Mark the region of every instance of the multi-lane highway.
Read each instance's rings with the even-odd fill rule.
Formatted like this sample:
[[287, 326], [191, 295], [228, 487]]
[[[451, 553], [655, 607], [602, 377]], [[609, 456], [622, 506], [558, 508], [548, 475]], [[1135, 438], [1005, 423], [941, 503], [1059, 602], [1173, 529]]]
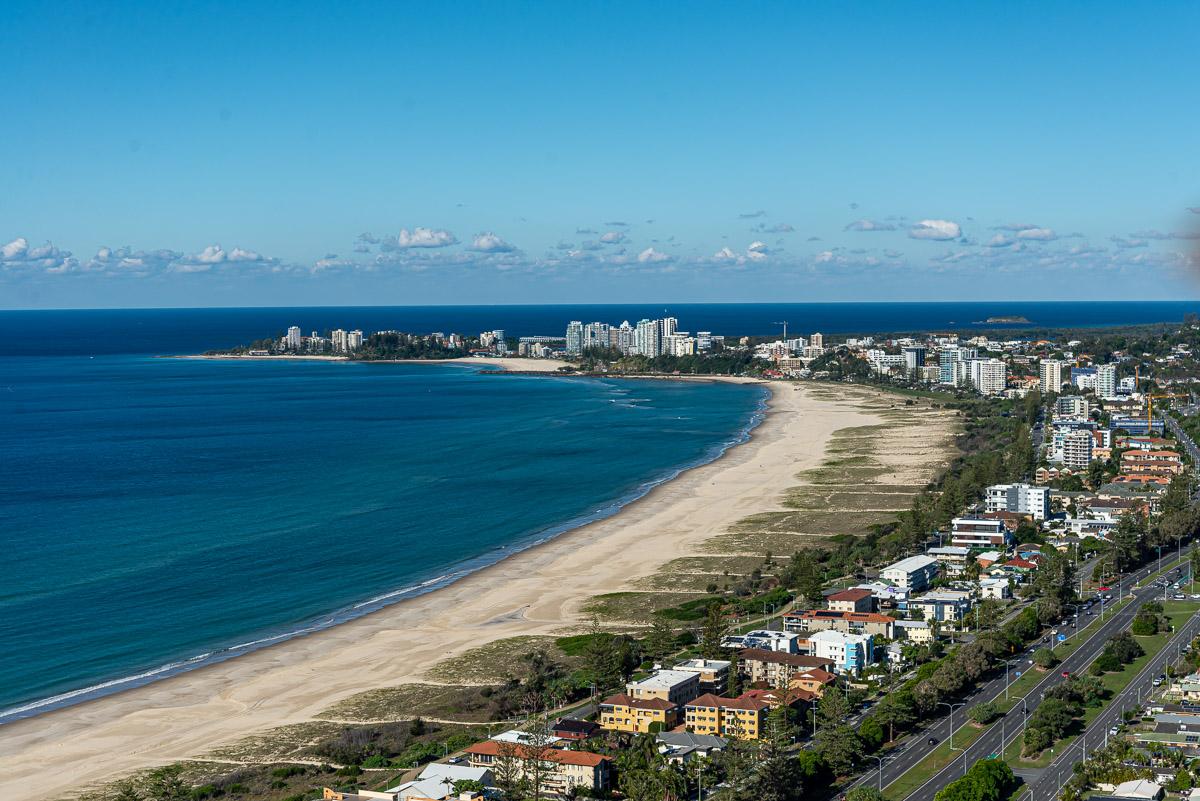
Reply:
[[[929, 801], [939, 789], [962, 774], [974, 762], [999, 751], [1001, 736], [1009, 743], [1019, 734], [1027, 708], [1030, 715], [1047, 689], [1063, 681], [1062, 672], [1076, 672], [1084, 669], [1099, 654], [1110, 637], [1129, 627], [1140, 605], [1154, 596], [1154, 588], [1147, 587], [1130, 593], [1131, 601], [1114, 613], [1105, 611], [1103, 621], [1095, 628], [1080, 635], [1087, 638], [1056, 668], [1045, 674], [1041, 680], [1005, 718], [995, 723], [978, 739], [955, 759], [909, 796], [909, 801]], [[922, 731], [911, 734], [902, 746], [884, 755], [882, 782], [877, 767], [859, 778], [852, 786], [881, 784], [885, 787], [898, 779], [925, 758], [932, 749], [928, 739], [949, 740], [952, 729], [957, 731], [967, 719], [965, 714], [976, 705], [990, 700], [1003, 700], [1007, 681], [1004, 673], [977, 687], [974, 693], [955, 706], [953, 712]], [[1157, 570], [1157, 564], [1153, 563], [1123, 578], [1120, 585], [1128, 589]], [[1036, 643], [1032, 648], [1011, 658], [1014, 670], [1032, 669], [1028, 658], [1042, 643]], [[1077, 636], [1073, 627], [1062, 629], [1062, 633], [1071, 637]], [[1089, 622], [1086, 616], [1078, 620], [1081, 627]], [[1099, 615], [1099, 605], [1094, 608]]]
[[1136, 708], [1142, 700], [1151, 694], [1155, 677], [1165, 672], [1165, 664], [1179, 656], [1179, 649], [1200, 633], [1200, 615], [1193, 615], [1183, 624], [1164, 648], [1154, 657], [1122, 692], [1108, 701], [1103, 711], [1071, 745], [1068, 749], [1057, 756], [1032, 784], [1024, 798], [1033, 801], [1052, 801], [1073, 774], [1073, 764], [1084, 759], [1087, 754], [1106, 744], [1110, 729], [1121, 721], [1122, 715], [1126, 710]]

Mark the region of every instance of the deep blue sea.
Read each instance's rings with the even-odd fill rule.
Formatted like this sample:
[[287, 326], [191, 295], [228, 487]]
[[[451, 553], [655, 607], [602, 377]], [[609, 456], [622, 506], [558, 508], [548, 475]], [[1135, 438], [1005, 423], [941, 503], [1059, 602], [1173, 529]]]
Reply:
[[255, 309], [0, 312], [0, 606], [0, 720], [23, 716], [218, 659], [315, 627], [325, 626], [440, 584], [624, 504], [688, 466], [708, 460], [747, 434], [765, 397], [761, 388], [732, 385], [485, 375], [472, 365], [227, 362], [155, 358], [230, 346], [298, 325], [305, 331], [330, 327], [471, 332], [503, 327], [511, 335], [560, 334], [571, 319], [612, 321], [673, 313], [684, 329], [736, 335], [772, 333], [785, 318], [791, 331], [836, 333], [952, 327], [999, 314], [1022, 314], [1040, 326], [1076, 326], [1179, 320], [1200, 303], [849, 304]]

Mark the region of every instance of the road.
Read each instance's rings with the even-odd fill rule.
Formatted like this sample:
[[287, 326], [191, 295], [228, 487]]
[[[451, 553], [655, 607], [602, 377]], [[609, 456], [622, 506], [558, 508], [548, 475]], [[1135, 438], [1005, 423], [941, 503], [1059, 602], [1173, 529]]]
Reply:
[[[958, 731], [967, 719], [965, 714], [975, 706], [986, 701], [1003, 700], [1006, 683], [1005, 674], [1001, 675], [977, 687], [960, 708], [957, 703], [953, 712], [922, 731], [909, 735], [902, 747], [893, 750], [884, 756], [882, 783], [885, 787], [898, 779], [925, 758], [931, 749], [927, 739], [934, 736], [939, 742], [950, 738], [952, 729]], [[1061, 671], [1075, 672], [1084, 669], [1102, 650], [1109, 637], [1130, 626], [1138, 608], [1155, 594], [1153, 588], [1145, 588], [1132, 594], [1133, 601], [1114, 614], [1105, 613], [1105, 620], [1055, 670], [1048, 672], [1026, 697], [1030, 715], [1046, 690], [1063, 681]], [[1007, 717], [994, 724], [959, 757], [934, 776], [909, 797], [909, 801], [928, 801], [943, 786], [961, 775], [972, 764], [998, 750], [1002, 734], [1009, 743], [1016, 734], [1009, 730]], [[1153, 562], [1121, 580], [1121, 586], [1130, 587], [1157, 571], [1157, 563]], [[880, 784], [879, 769], [875, 768], [862, 775], [851, 786]], [[1028, 661], [1033, 651], [1042, 646], [1040, 642], [1020, 654], [1010, 657], [1010, 662], [1020, 659], [1021, 666], [1012, 669], [1032, 668]], [[1013, 723], [1023, 723], [1024, 712], [1013, 715]], [[1073, 629], [1064, 629], [1063, 633], [1075, 637]], [[1085, 617], [1079, 623], [1085, 625], [1089, 622]]]
[[1031, 793], [1022, 797], [1031, 801], [1053, 801], [1066, 783], [1074, 774], [1074, 764], [1085, 759], [1087, 753], [1106, 745], [1110, 728], [1120, 722], [1124, 711], [1140, 706], [1142, 698], [1149, 697], [1155, 677], [1165, 672], [1167, 662], [1179, 656], [1179, 649], [1200, 633], [1200, 615], [1193, 615], [1180, 628], [1164, 648], [1153, 658], [1124, 690], [1108, 702], [1104, 710], [1080, 736], [1044, 770], [1032, 784]]

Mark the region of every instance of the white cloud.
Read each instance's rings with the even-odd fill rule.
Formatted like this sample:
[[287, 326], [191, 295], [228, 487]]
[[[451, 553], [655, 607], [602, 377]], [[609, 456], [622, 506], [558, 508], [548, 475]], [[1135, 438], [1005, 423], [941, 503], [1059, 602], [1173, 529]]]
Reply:
[[243, 264], [274, 265], [278, 263], [277, 259], [271, 258], [254, 251], [237, 247], [229, 251], [225, 251], [220, 244], [214, 244], [206, 247], [197, 253], [177, 258], [170, 266], [176, 272], [192, 273], [208, 271], [217, 266], [231, 264]]
[[0, 267], [7, 271], [33, 271], [40, 270], [53, 274], [76, 271], [79, 267], [79, 263], [69, 251], [62, 250], [48, 242], [42, 246], [30, 247], [27, 238], [19, 237], [0, 247]]
[[673, 257], [668, 254], [658, 251], [652, 247], [649, 247], [639, 253], [636, 260], [640, 263], [661, 263], [671, 261]]
[[451, 232], [444, 230], [438, 230], [416, 226], [411, 232], [407, 229], [401, 229], [394, 242], [389, 244], [398, 249], [425, 248], [437, 248], [446, 247], [457, 243], [457, 239]]
[[927, 219], [916, 223], [908, 232], [909, 237], [916, 239], [934, 240], [938, 241], [956, 239], [961, 236], [961, 228], [958, 223], [946, 220]]
[[998, 233], [991, 238], [986, 244], [987, 247], [994, 248], [1008, 247], [1016, 241], [1011, 237]]
[[750, 244], [747, 249], [746, 257], [753, 261], [761, 261], [767, 258], [770, 253], [770, 251], [766, 244], [760, 241], [755, 241]]
[[712, 258], [717, 261], [723, 262], [734, 261], [738, 259], [738, 255], [727, 246], [714, 253]]
[[600, 241], [605, 244], [615, 244], [620, 243], [626, 240], [626, 233], [615, 231], [608, 231], [600, 237]]
[[896, 226], [890, 223], [877, 221], [868, 219], [861, 219], [844, 226], [846, 231], [868, 232], [883, 231], [892, 231], [896, 230]]
[[1028, 227], [1020, 230], [1016, 233], [1017, 239], [1041, 241], [1051, 241], [1057, 239], [1057, 235], [1052, 229], [1043, 227]]
[[507, 253], [516, 251], [518, 249], [495, 234], [490, 232], [486, 232], [478, 235], [474, 238], [473, 243], [469, 249], [474, 251], [488, 253]]

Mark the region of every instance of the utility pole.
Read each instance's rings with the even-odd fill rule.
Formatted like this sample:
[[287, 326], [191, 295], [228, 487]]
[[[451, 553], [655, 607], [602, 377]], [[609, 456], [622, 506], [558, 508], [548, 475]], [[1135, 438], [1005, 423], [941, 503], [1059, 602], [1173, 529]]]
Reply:
[[787, 339], [787, 331], [788, 321], [777, 321], [772, 324], [783, 326], [783, 340], [786, 341]]

